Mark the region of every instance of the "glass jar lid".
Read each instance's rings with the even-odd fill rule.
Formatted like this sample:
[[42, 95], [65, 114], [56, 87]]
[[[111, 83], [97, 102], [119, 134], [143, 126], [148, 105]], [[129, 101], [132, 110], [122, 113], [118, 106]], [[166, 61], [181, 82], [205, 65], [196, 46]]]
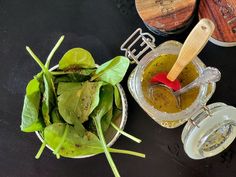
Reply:
[[214, 103], [209, 105], [194, 115], [192, 121], [190, 121], [186, 124], [182, 133], [182, 141], [184, 145], [184, 149], [188, 156], [193, 159], [201, 159], [213, 156], [220, 153], [224, 150], [232, 143], [236, 136], [236, 108], [232, 106], [227, 105], [223, 103]]

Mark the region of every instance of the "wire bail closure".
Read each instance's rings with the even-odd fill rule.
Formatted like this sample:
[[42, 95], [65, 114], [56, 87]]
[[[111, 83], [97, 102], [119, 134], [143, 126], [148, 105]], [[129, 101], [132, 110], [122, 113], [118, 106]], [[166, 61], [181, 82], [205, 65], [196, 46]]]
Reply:
[[[125, 56], [131, 59], [137, 64], [139, 63], [139, 58], [145, 54], [145, 53], [149, 53], [147, 51], [151, 49], [152, 50], [154, 50], [156, 48], [155, 43], [155, 38], [149, 33], [143, 33], [141, 28], [139, 28], [133, 32], [121, 46], [120, 49], [121, 51], [125, 51]], [[140, 44], [139, 42], [139, 47], [141, 47], [140, 51], [138, 53], [136, 48], [140, 39], [142, 40]]]
[[[207, 117], [205, 118], [212, 117], [212, 115], [210, 110], [205, 104], [202, 108], [203, 110], [207, 115]], [[200, 127], [195, 121], [190, 118], [188, 120], [192, 125], [197, 127], [200, 128]]]

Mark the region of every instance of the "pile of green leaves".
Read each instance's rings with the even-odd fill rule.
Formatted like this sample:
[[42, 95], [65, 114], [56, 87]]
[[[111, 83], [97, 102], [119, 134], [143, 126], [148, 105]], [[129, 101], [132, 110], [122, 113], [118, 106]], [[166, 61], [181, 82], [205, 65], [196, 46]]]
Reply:
[[46, 145], [50, 146], [58, 159], [60, 156], [69, 157], [74, 157], [98, 154], [104, 152], [115, 176], [120, 176], [118, 171], [111, 157], [110, 152], [127, 154], [144, 157], [144, 154], [131, 151], [111, 148], [107, 146], [104, 135], [109, 127], [111, 126], [122, 134], [139, 143], [140, 140], [122, 131], [112, 122], [116, 116], [122, 112], [122, 106], [121, 99], [117, 85], [123, 78], [127, 70], [130, 63], [128, 59], [122, 56], [118, 56], [97, 67], [91, 54], [83, 48], [74, 48], [65, 53], [59, 63], [59, 68], [51, 72], [49, 69], [50, 62], [53, 55], [65, 37], [62, 36], [50, 53], [44, 65], [28, 46], [26, 48], [29, 53], [42, 69], [27, 85], [22, 114], [21, 130], [25, 132], [32, 132], [39, 131], [44, 141], [36, 156], [37, 160], [42, 153]]

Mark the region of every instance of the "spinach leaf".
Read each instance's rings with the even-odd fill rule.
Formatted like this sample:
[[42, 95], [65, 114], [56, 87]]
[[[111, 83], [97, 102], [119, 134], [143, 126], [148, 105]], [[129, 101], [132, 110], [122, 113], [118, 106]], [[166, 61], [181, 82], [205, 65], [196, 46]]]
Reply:
[[[103, 117], [103, 116], [111, 110], [112, 110], [113, 100], [113, 87], [110, 85], [106, 85], [102, 87], [100, 93], [100, 98], [98, 106], [97, 106], [91, 114], [90, 117], [93, 118], [94, 122], [99, 122], [100, 125]], [[109, 115], [111, 113], [107, 114]]]
[[123, 78], [129, 66], [130, 61], [129, 60], [128, 58], [122, 56], [118, 56], [113, 59], [99, 66], [96, 71], [91, 80], [95, 80], [95, 79], [103, 81], [111, 84], [114, 85], [118, 84]]
[[42, 112], [44, 119], [44, 121], [46, 125], [47, 126], [51, 124], [50, 117], [50, 112], [52, 108], [55, 104], [54, 89], [52, 88], [53, 83], [50, 83], [54, 81], [48, 79], [52, 79], [50, 78], [47, 79], [45, 75], [43, 75], [44, 86], [45, 90], [43, 95], [42, 106]]
[[106, 131], [109, 127], [111, 123], [111, 121], [113, 117], [113, 109], [111, 109], [102, 117], [101, 121], [101, 125], [103, 132], [107, 132]]
[[77, 132], [79, 136], [83, 137], [85, 134], [87, 130], [85, 128], [81, 122], [80, 122], [77, 118], [74, 123], [74, 128], [76, 132]]
[[95, 69], [81, 69], [79, 70], [74, 72], [68, 71], [70, 72], [66, 72], [56, 71], [51, 73], [55, 76], [56, 76], [54, 83], [65, 82], [83, 82], [90, 79], [92, 77], [90, 76], [94, 71], [95, 73]]
[[52, 121], [52, 123], [64, 123], [64, 122], [61, 117], [59, 113], [59, 111], [57, 107], [53, 108], [55, 109], [52, 109], [51, 115]]
[[64, 70], [68, 70], [76, 68], [93, 68], [95, 67], [95, 63], [93, 58], [91, 54], [87, 50], [80, 48], [74, 48], [66, 52], [62, 58], [59, 63], [59, 69]]
[[[101, 124], [102, 130], [105, 134], [106, 131], [109, 127], [111, 123], [111, 121], [113, 118], [113, 109], [110, 109], [101, 119]], [[96, 134], [97, 134], [97, 130], [93, 119], [90, 118], [88, 122], [88, 130]]]
[[40, 97], [41, 99], [40, 88], [40, 82], [35, 78], [28, 83], [26, 90], [26, 94], [25, 96], [23, 109], [22, 113], [21, 126], [21, 130], [25, 132], [32, 132], [42, 130], [44, 126], [43, 122], [39, 115]]
[[[74, 157], [78, 156], [95, 154], [102, 153], [103, 151], [101, 144], [98, 138], [92, 133], [88, 131], [84, 132], [84, 136], [80, 136], [75, 129], [75, 128], [69, 125], [69, 127], [65, 138], [58, 152], [61, 156], [68, 157]], [[63, 136], [66, 126], [66, 124], [60, 123], [56, 123], [49, 126], [47, 126], [44, 130], [44, 137], [46, 142], [51, 148], [55, 150], [62, 141]]]
[[60, 82], [58, 85], [57, 91], [57, 95], [60, 95], [64, 93], [64, 92], [77, 91], [82, 88], [83, 82]]
[[86, 81], [83, 85], [80, 98], [79, 99], [78, 105], [79, 109], [79, 118], [82, 123], [88, 120], [89, 115], [92, 113], [95, 108], [99, 103], [99, 95], [101, 86], [105, 85], [104, 84], [103, 82], [92, 82]]
[[55, 76], [65, 75], [74, 74], [80, 75], [83, 76], [88, 76], [95, 72], [97, 70], [94, 68], [86, 68], [88, 69], [78, 68], [80, 69], [76, 69], [75, 71], [59, 71], [61, 70], [56, 71], [52, 71], [51, 74]]
[[47, 66], [44, 66], [42, 62], [40, 60], [29, 47], [26, 47], [27, 50], [34, 60], [38, 63], [42, 70], [38, 75], [36, 76], [40, 76], [41, 75], [40, 73], [43, 72], [42, 76], [43, 78], [44, 87], [44, 91], [42, 105], [42, 112], [46, 126], [50, 124], [50, 113], [53, 103], [54, 105], [56, 95], [55, 91], [55, 87], [53, 81], [53, 77], [48, 68], [51, 58], [53, 54], [50, 55], [47, 60]]
[[81, 92], [83, 83], [78, 82], [72, 83], [66, 83], [60, 82], [58, 85], [57, 94], [59, 95], [58, 100], [58, 106], [59, 112], [60, 114], [67, 123], [73, 124], [80, 114], [81, 110], [80, 112], [81, 107], [80, 109], [79, 105]]
[[112, 88], [114, 88], [114, 96], [115, 104], [118, 109], [122, 109], [122, 105], [121, 98], [117, 85], [116, 85]]
[[111, 85], [106, 85], [102, 87], [100, 95], [100, 100], [98, 105], [95, 109], [90, 116], [93, 118], [97, 131], [98, 136], [102, 145], [105, 154], [112, 170], [115, 176], [118, 177], [120, 176], [118, 171], [107, 147], [106, 142], [104, 137], [102, 128], [101, 124], [101, 120], [104, 115], [111, 109], [112, 109], [113, 95], [113, 89]]
[[[50, 110], [49, 100], [52, 101], [54, 100], [50, 100], [53, 91], [55, 95], [55, 91], [53, 83], [53, 78], [48, 69], [50, 62], [51, 59], [55, 51], [60, 44], [63, 40], [64, 36], [62, 36], [52, 51], [49, 55], [46, 62], [46, 66], [44, 66], [42, 62], [39, 59], [29, 47], [26, 47], [26, 49], [36, 62], [38, 63], [42, 70], [41, 72], [37, 74], [34, 79], [30, 81], [27, 87], [26, 92], [22, 114], [22, 118], [21, 129], [23, 131], [30, 132], [35, 131], [42, 130], [44, 125], [39, 117], [39, 110], [41, 95], [41, 91], [44, 90], [44, 94], [42, 106], [42, 110], [43, 116], [45, 120], [45, 124], [48, 125], [50, 122], [49, 112]], [[43, 81], [47, 85], [43, 86]]]

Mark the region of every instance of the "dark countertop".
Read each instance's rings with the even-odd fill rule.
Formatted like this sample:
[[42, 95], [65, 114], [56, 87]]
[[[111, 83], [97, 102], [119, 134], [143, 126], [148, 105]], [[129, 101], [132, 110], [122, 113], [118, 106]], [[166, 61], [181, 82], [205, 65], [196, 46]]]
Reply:
[[[81, 160], [61, 158], [59, 161], [47, 148], [43, 153], [40, 160], [33, 159], [41, 143], [33, 133], [29, 134], [20, 132], [21, 113], [26, 84], [40, 69], [26, 52], [25, 46], [29, 45], [43, 61], [61, 34], [65, 34], [65, 39], [52, 61], [56, 64], [64, 52], [73, 47], [83, 47], [90, 51], [98, 63], [102, 63], [115, 56], [123, 54], [119, 49], [122, 43], [136, 28], [141, 27], [144, 31], [148, 31], [136, 13], [133, 0], [59, 0], [55, 1], [49, 0], [34, 1], [26, 0], [0, 0], [0, 50], [1, 62], [0, 79], [1, 83], [0, 88], [0, 177], [112, 177], [112, 172], [103, 154]], [[146, 154], [146, 159], [114, 154], [113, 157], [120, 172], [123, 177], [216, 177], [236, 177], [236, 159], [235, 155], [236, 147], [235, 142], [224, 152], [214, 157], [198, 161], [192, 160], [184, 153], [182, 143], [180, 138], [183, 126], [172, 130], [164, 129], [153, 121], [138, 105], [127, 90], [126, 77], [122, 84], [126, 92], [129, 104], [128, 119], [125, 130], [143, 140], [141, 144], [134, 143], [124, 137], [119, 138], [113, 147], [139, 151]], [[206, 65], [218, 67], [222, 73], [222, 79], [217, 85], [217, 89], [210, 102], [224, 102], [231, 105], [236, 106], [236, 82], [234, 81], [236, 61], [236, 47], [224, 48], [208, 43], [199, 56]], [[175, 39], [183, 42], [189, 30], [183, 34], [166, 38], [156, 36], [157, 44], [169, 39]]]

